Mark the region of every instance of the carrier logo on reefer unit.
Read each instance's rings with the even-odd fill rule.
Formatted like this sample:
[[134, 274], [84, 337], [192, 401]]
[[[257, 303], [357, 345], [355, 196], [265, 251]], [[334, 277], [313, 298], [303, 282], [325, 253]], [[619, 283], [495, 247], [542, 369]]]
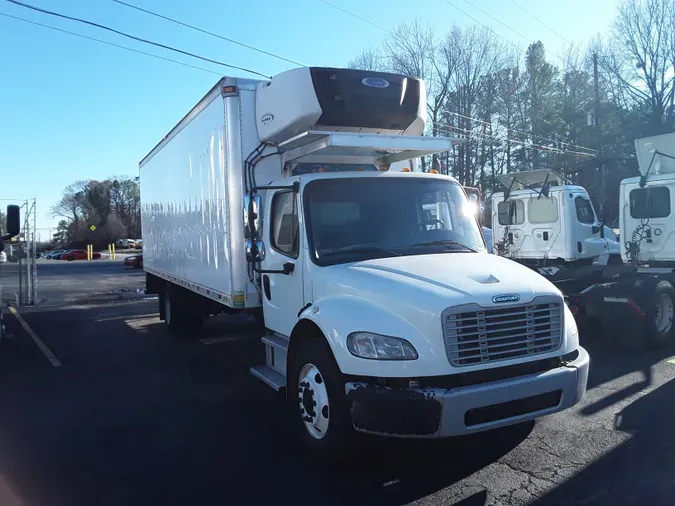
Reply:
[[386, 80], [381, 78], [375, 77], [367, 77], [363, 78], [361, 82], [366, 86], [374, 88], [386, 88], [390, 86], [390, 83]]
[[266, 126], [267, 125], [274, 121], [274, 115], [272, 114], [264, 114], [260, 119], [261, 124]]
[[492, 299], [493, 303], [503, 303], [516, 302], [520, 300], [520, 296], [516, 294], [510, 294], [506, 295], [502, 295], [494, 296]]

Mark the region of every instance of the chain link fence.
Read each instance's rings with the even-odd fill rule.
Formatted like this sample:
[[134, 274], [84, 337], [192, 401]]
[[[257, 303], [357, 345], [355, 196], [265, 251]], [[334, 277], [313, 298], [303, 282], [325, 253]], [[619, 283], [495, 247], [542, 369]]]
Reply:
[[37, 287], [36, 214], [36, 199], [20, 201], [4, 199], [0, 199], [3, 208], [8, 204], [21, 205], [21, 233], [5, 243], [4, 257], [0, 260], [0, 301], [4, 304], [9, 304], [17, 306], [34, 305], [37, 300]]

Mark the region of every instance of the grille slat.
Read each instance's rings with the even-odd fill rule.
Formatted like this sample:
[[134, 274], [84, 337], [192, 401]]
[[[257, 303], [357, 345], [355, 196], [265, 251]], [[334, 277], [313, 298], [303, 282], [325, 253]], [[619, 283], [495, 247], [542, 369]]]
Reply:
[[[537, 337], [531, 338], [528, 334], [524, 333], [512, 336], [514, 338], [527, 338], [524, 340], [494, 344], [492, 341], [489, 345], [490, 349], [497, 348], [519, 344], [525, 344], [540, 340], [550, 340], [550, 332], [551, 331], [540, 331], [534, 336], [541, 335], [543, 337]], [[480, 344], [482, 340], [473, 340], [475, 341], [461, 342], [461, 351], [479, 350], [481, 346], [468, 346], [475, 344]], [[512, 338], [510, 337], [497, 339], [501, 341]], [[548, 332], [549, 335], [543, 335], [544, 332]], [[454, 353], [457, 350], [453, 350]]]
[[[548, 327], [554, 324], [556, 325], [560, 325], [560, 323], [556, 321], [552, 322], [548, 321], [550, 322], [535, 323], [531, 325], [524, 325], [527, 327], [540, 327], [544, 326]], [[507, 332], [515, 330], [522, 330], [523, 325], [519, 325], [519, 326], [504, 328], [495, 329], [495, 332]], [[481, 335], [485, 333], [485, 329], [484, 331], [478, 330], [479, 331], [467, 332], [463, 332], [462, 335], [464, 338], [471, 337], [477, 335]], [[455, 329], [448, 330], [446, 327], [446, 332], [451, 332], [455, 330]], [[461, 342], [467, 342], [466, 339]], [[488, 328], [487, 331], [491, 331]]]
[[[524, 311], [519, 311], [517, 312], [506, 313], [502, 314], [498, 313], [494, 314], [484, 313], [484, 316], [480, 316], [483, 318], [490, 319], [495, 319], [514, 316], [522, 316]], [[541, 309], [538, 309], [530, 311], [525, 312], [532, 313], [538, 313], [542, 316], [548, 316], [550, 312], [550, 308], [545, 308]], [[476, 313], [481, 313], [480, 311]]]
[[558, 297], [543, 296], [526, 305], [491, 308], [487, 309], [476, 305], [467, 305], [445, 310], [442, 316], [444, 336], [448, 358], [453, 366], [465, 366], [540, 354], [556, 350], [561, 345], [563, 328], [562, 323], [562, 303]]

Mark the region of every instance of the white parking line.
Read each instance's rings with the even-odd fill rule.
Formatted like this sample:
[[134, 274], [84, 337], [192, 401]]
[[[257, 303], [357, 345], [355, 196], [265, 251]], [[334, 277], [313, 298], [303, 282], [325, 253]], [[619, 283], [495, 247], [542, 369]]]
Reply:
[[59, 360], [47, 346], [38, 336], [33, 330], [25, 321], [19, 313], [14, 307], [10, 307], [10, 312], [15, 316], [17, 320], [39, 349], [51, 363], [53, 367], [60, 367], [63, 365]]

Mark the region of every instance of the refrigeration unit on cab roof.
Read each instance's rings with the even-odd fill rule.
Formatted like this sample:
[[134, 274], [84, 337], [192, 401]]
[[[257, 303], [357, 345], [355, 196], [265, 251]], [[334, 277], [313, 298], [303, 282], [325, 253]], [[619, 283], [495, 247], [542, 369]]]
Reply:
[[261, 142], [278, 143], [310, 130], [319, 131], [373, 133], [391, 135], [422, 135], [425, 127], [426, 107], [426, 93], [424, 85], [420, 79], [395, 74], [348, 69], [306, 67], [287, 71], [259, 84], [256, 91], [256, 118], [258, 134]]

